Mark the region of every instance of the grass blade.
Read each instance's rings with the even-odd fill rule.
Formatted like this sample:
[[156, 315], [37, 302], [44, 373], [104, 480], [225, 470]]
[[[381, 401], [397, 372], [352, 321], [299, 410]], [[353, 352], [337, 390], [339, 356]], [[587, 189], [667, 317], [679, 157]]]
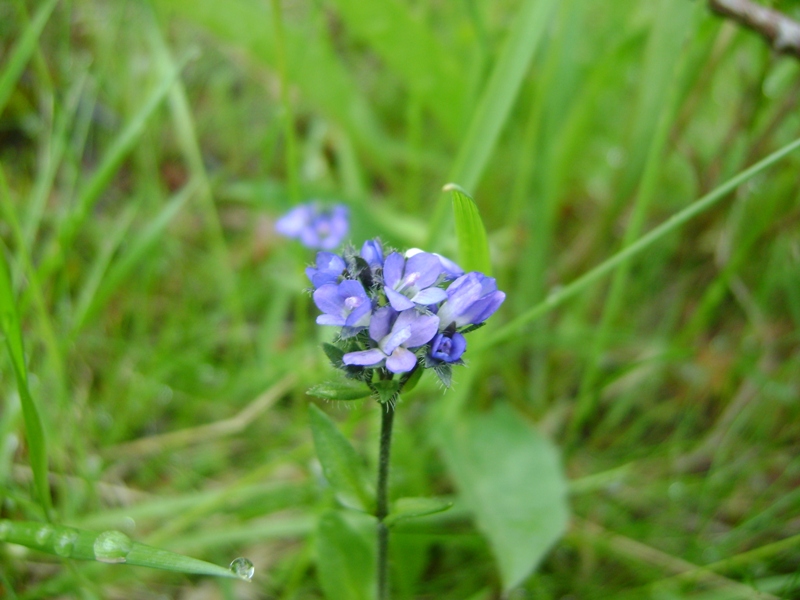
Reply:
[[[33, 476], [40, 504], [48, 516], [51, 506], [49, 483], [47, 478], [48, 466], [45, 434], [40, 414], [29, 390], [27, 369], [20, 322], [5, 256], [0, 262], [0, 328], [3, 332], [15, 374], [22, 408]], [[0, 252], [6, 254], [6, 247], [0, 241]]]
[[57, 243], [52, 249], [40, 271], [44, 280], [60, 263], [63, 258], [65, 249], [69, 248], [79, 229], [85, 221], [94, 205], [108, 185], [125, 159], [134, 147], [144, 130], [146, 123], [167, 96], [183, 67], [190, 57], [186, 57], [164, 76], [137, 113], [120, 133], [106, 153], [100, 165], [80, 194], [74, 211], [70, 214], [60, 230]]
[[593, 269], [566, 286], [552, 293], [544, 300], [523, 313], [483, 340], [478, 349], [483, 350], [517, 335], [527, 325], [581, 292], [634, 256], [639, 254], [667, 235], [671, 233], [710, 208], [739, 186], [800, 147], [800, 137], [739, 174], [677, 213], [658, 226]]
[[[145, 259], [149, 250], [153, 247], [169, 224], [183, 207], [194, 192], [198, 186], [190, 182], [175, 195], [138, 236], [130, 242], [129, 250], [114, 263], [109, 268], [102, 280], [96, 287], [93, 286], [86, 288], [95, 292], [82, 295], [78, 304], [72, 333], [79, 331], [84, 325], [105, 303], [131, 273], [137, 265]], [[120, 232], [124, 235], [127, 227]]]
[[458, 185], [451, 183], [444, 186], [443, 191], [450, 191], [452, 195], [453, 210], [455, 221], [455, 227], [458, 243], [459, 258], [460, 266], [467, 271], [478, 271], [491, 276], [491, 263], [486, 232], [476, 204], [470, 196]]
[[11, 52], [5, 67], [0, 74], [0, 113], [1, 115], [25, 66], [36, 49], [38, 39], [58, 0], [50, 0], [41, 6]]
[[522, 7], [475, 112], [451, 173], [450, 180], [459, 182], [466, 190], [473, 190], [478, 183], [507, 118], [546, 26], [556, 5], [555, 0], [527, 0]]
[[110, 530], [99, 533], [75, 528], [34, 522], [0, 520], [0, 541], [22, 545], [43, 552], [71, 559], [96, 561], [112, 564], [127, 564], [183, 573], [233, 578], [250, 579], [231, 569], [175, 553], [134, 542], [125, 534], [119, 531]]

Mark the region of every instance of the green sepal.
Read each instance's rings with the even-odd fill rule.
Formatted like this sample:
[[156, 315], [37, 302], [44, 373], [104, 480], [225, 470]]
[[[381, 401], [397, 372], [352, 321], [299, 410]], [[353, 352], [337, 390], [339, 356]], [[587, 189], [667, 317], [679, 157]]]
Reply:
[[372, 388], [377, 395], [377, 399], [381, 404], [394, 403], [399, 395], [401, 385], [399, 381], [391, 380], [372, 382]]
[[453, 505], [452, 501], [439, 498], [414, 497], [412, 498], [400, 498], [393, 503], [391, 513], [383, 520], [387, 527], [391, 527], [399, 521], [409, 519], [422, 517], [443, 512], [450, 509]]
[[355, 383], [348, 380], [341, 380], [337, 381], [328, 381], [311, 387], [306, 393], [312, 396], [327, 400], [340, 401], [351, 401], [363, 399], [371, 395], [371, 391], [364, 383]]
[[441, 363], [433, 367], [433, 370], [443, 385], [448, 388], [452, 386], [452, 365], [447, 363]]
[[335, 345], [328, 343], [323, 343], [322, 346], [324, 352], [328, 358], [332, 366], [337, 369], [346, 368], [343, 362], [343, 358], [345, 351]]

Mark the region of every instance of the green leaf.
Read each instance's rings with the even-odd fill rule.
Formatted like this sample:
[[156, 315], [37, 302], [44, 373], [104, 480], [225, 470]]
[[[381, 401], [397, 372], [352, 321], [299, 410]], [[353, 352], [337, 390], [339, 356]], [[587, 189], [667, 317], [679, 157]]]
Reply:
[[22, 545], [43, 552], [77, 560], [88, 560], [114, 564], [128, 564], [184, 573], [234, 578], [240, 578], [231, 569], [175, 553], [134, 542], [125, 534], [119, 531], [111, 530], [99, 533], [70, 527], [52, 525], [44, 523], [0, 520], [0, 541]]
[[27, 369], [20, 322], [5, 256], [5, 246], [0, 241], [0, 329], [4, 335], [16, 378], [24, 420], [32, 471], [39, 501], [47, 514], [51, 506], [50, 492], [48, 478], [48, 466], [45, 434], [40, 414], [29, 390]]
[[462, 188], [455, 184], [450, 183], [444, 186], [443, 191], [452, 191], [452, 202], [455, 221], [455, 227], [458, 244], [459, 264], [466, 271], [478, 271], [487, 275], [491, 275], [491, 267], [487, 237], [485, 229], [477, 207], [474, 201]]
[[389, 527], [402, 520], [425, 516], [443, 512], [450, 509], [453, 505], [452, 501], [439, 498], [400, 498], [393, 503], [392, 510], [389, 515], [385, 518], [384, 523]]
[[325, 382], [311, 387], [306, 393], [309, 395], [328, 400], [341, 401], [350, 401], [362, 399], [368, 397], [372, 392], [364, 383], [358, 383], [348, 380], [338, 380]]
[[365, 474], [362, 461], [350, 443], [341, 433], [330, 418], [312, 403], [309, 407], [311, 425], [315, 448], [326, 478], [336, 492], [338, 498], [343, 505], [372, 513], [374, 496]]
[[376, 586], [375, 577], [376, 569], [375, 530], [376, 524], [375, 519], [369, 516], [356, 513], [345, 513], [341, 511], [330, 511], [323, 514], [319, 521], [317, 533], [317, 568], [321, 585], [326, 597], [332, 600], [373, 600], [376, 596]]
[[490, 412], [460, 416], [442, 428], [440, 443], [443, 454], [464, 501], [473, 514], [478, 527], [489, 541], [497, 561], [505, 590], [511, 590], [529, 576], [552, 546], [565, 532], [568, 519], [567, 484], [556, 448], [509, 407], [501, 404]]

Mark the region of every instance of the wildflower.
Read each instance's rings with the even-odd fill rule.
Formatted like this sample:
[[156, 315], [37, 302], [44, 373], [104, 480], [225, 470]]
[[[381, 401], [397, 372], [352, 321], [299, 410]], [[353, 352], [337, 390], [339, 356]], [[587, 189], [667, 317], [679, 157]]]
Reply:
[[347, 234], [349, 227], [347, 206], [337, 204], [329, 208], [324, 208], [316, 201], [296, 206], [276, 222], [275, 228], [278, 233], [290, 238], [297, 239], [307, 247], [325, 250], [331, 250], [339, 246]]
[[468, 325], [477, 325], [482, 323], [497, 310], [505, 298], [505, 293], [497, 290], [495, 279], [478, 272], [471, 272], [456, 279], [447, 289], [446, 293], [447, 299], [441, 306], [438, 313], [442, 330], [452, 325], [458, 328]]
[[384, 264], [384, 291], [389, 302], [395, 310], [401, 311], [412, 308], [416, 305], [424, 306], [433, 305], [445, 299], [447, 295], [443, 289], [434, 286], [438, 283], [442, 272], [442, 265], [438, 258], [432, 254], [424, 252], [417, 253], [407, 259], [398, 253], [394, 252], [387, 257]]
[[437, 333], [431, 342], [429, 357], [435, 365], [440, 362], [451, 363], [461, 362], [461, 357], [466, 349], [466, 341], [463, 335], [457, 332], [451, 333]]
[[316, 267], [307, 267], [305, 271], [314, 288], [318, 288], [327, 283], [335, 283], [345, 270], [346, 266], [345, 261], [338, 255], [328, 252], [321, 251], [317, 253], [316, 260]]
[[314, 302], [324, 314], [317, 317], [316, 322], [321, 325], [327, 325], [343, 327], [342, 337], [350, 337], [369, 325], [372, 312], [372, 303], [360, 282], [352, 280], [345, 280], [338, 284], [332, 283], [327, 283], [318, 288], [313, 295]]
[[343, 361], [346, 365], [366, 366], [373, 367], [385, 362], [386, 369], [393, 373], [402, 373], [411, 371], [417, 363], [417, 356], [410, 350], [427, 344], [436, 334], [439, 324], [439, 318], [434, 315], [425, 315], [412, 308], [399, 313], [390, 306], [386, 306], [377, 310], [373, 316], [369, 328], [369, 337], [378, 344], [376, 348], [344, 354]]

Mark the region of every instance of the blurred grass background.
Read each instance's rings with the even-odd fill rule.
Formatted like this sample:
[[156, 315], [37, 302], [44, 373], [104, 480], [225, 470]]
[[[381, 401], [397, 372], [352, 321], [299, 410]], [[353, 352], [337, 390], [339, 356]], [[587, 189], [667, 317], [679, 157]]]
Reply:
[[[271, 225], [292, 203], [312, 197], [341, 200], [352, 208], [354, 243], [373, 237], [454, 255], [455, 241], [442, 184], [454, 180], [473, 193], [489, 231], [495, 274], [509, 298], [491, 329], [521, 313], [749, 165], [800, 135], [800, 66], [795, 58], [777, 56], [755, 35], [710, 14], [702, 2], [499, 0], [494, 2], [198, 0], [11, 2], [0, 3], [0, 165], [1, 234], [17, 292], [33, 395], [44, 418], [56, 515], [71, 526], [128, 530], [136, 539], [225, 564], [238, 554], [252, 558], [258, 569], [252, 585], [125, 568], [67, 563], [0, 545], [0, 588], [10, 598], [318, 598], [311, 530], [314, 517], [328, 501], [311, 443], [304, 390], [331, 375], [317, 344], [327, 335], [315, 326], [302, 269], [313, 254], [275, 236]], [[395, 437], [393, 495], [452, 495], [453, 485], [429, 439], [438, 407], [455, 401], [481, 407], [509, 401], [559, 443], [572, 485], [573, 527], [515, 598], [792, 598], [800, 594], [800, 202], [800, 156], [794, 153], [582, 295], [475, 359], [447, 395], [429, 380], [402, 403]], [[396, 590], [399, 598], [495, 598], [499, 585], [489, 550], [462, 513], [455, 510], [436, 524], [395, 537]], [[0, 385], [0, 517], [39, 520], [11, 362], [3, 352]], [[378, 409], [365, 403], [349, 410], [325, 406], [374, 466]], [[16, 78], [11, 58], [27, 33], [34, 45]], [[799, 18], [796, 4], [786, 1], [777, 6]]]

